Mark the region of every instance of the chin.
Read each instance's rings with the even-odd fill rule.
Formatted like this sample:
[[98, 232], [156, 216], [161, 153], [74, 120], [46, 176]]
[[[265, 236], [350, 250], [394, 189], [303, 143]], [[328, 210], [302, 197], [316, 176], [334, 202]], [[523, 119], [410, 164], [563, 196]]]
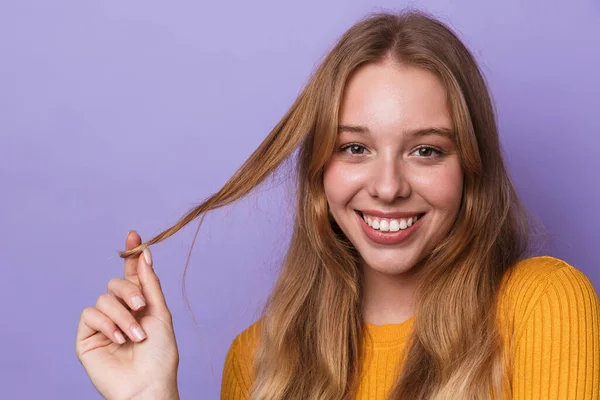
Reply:
[[419, 258], [411, 256], [400, 259], [397, 257], [387, 257], [382, 259], [381, 257], [371, 257], [367, 255], [363, 257], [364, 267], [386, 275], [393, 275], [404, 274], [410, 271], [418, 262]]

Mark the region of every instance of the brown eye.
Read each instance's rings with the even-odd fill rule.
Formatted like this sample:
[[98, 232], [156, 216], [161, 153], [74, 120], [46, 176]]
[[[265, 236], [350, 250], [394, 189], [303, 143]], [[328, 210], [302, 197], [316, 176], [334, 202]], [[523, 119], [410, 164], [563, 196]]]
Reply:
[[344, 152], [355, 155], [360, 155], [364, 154], [365, 150], [366, 150], [364, 146], [357, 144], [348, 144], [350, 145], [346, 145], [341, 148], [341, 151]]
[[432, 147], [427, 146], [423, 146], [415, 150], [418, 156], [426, 158], [430, 158], [442, 155], [442, 152]]
[[430, 156], [433, 149], [424, 147], [419, 149], [419, 155], [427, 157], [428, 156]]

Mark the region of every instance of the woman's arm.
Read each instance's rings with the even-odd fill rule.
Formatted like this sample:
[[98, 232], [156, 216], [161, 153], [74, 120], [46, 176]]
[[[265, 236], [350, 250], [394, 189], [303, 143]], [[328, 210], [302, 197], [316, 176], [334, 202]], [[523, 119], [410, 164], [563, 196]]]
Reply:
[[516, 339], [515, 356], [513, 368], [513, 383], [512, 387], [514, 400], [546, 399], [595, 400], [600, 399], [600, 300], [590, 280], [580, 271], [565, 263], [564, 266], [551, 273], [536, 289], [541, 291], [539, 296], [535, 296], [535, 304], [530, 314], [524, 316], [526, 320]]
[[254, 378], [253, 362], [255, 352], [258, 346], [260, 327], [263, 319], [259, 319], [237, 335], [231, 344], [226, 357], [223, 370], [220, 400], [245, 400], [250, 398], [250, 390], [252, 386]]
[[246, 363], [241, 362], [239, 352], [240, 340], [238, 336], [232, 343], [227, 353], [223, 369], [220, 399], [223, 400], [236, 400], [249, 399], [249, 389], [250, 383], [248, 380], [248, 373]]

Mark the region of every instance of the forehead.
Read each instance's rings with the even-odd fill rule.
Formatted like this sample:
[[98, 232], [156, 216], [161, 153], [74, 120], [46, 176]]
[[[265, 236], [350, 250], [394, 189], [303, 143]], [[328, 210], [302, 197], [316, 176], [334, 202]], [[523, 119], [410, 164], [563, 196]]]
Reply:
[[452, 122], [447, 102], [445, 89], [438, 77], [424, 69], [390, 61], [376, 64], [368, 64], [356, 70], [347, 83], [343, 95], [340, 110], [340, 124], [355, 124], [366, 125], [373, 131], [379, 131], [411, 129], [427, 126], [436, 126], [452, 128]]

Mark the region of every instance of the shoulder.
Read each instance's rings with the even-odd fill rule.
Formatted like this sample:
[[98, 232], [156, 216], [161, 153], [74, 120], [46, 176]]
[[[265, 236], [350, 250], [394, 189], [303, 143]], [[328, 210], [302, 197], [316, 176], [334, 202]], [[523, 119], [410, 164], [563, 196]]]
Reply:
[[506, 274], [503, 281], [502, 295], [505, 300], [510, 300], [513, 306], [519, 306], [514, 303], [530, 303], [547, 291], [549, 287], [561, 286], [567, 290], [574, 290], [581, 289], [594, 290], [591, 282], [585, 274], [563, 260], [549, 256], [539, 256], [522, 260], [515, 264]]
[[592, 283], [585, 274], [563, 260], [548, 256], [540, 256], [522, 260], [512, 267], [505, 275], [501, 292], [500, 307], [509, 329], [517, 339], [520, 336], [531, 319], [537, 319], [536, 314], [545, 313], [544, 321], [550, 322], [550, 318], [566, 321], [581, 315], [593, 316], [597, 322], [600, 311], [600, 301]]
[[539, 256], [525, 259], [518, 262], [510, 269], [505, 278], [506, 289], [510, 292], [521, 291], [526, 286], [534, 285], [545, 282], [558, 276], [557, 271], [564, 270], [570, 270], [579, 272], [572, 266], [563, 260], [549, 256]]
[[259, 343], [263, 319], [261, 318], [250, 325], [235, 336], [231, 343], [226, 356], [226, 368], [228, 363], [235, 363], [239, 367], [250, 372], [250, 366], [253, 364], [255, 353]]
[[530, 258], [517, 263], [506, 277], [502, 303], [507, 311], [505, 323], [505, 356], [512, 372], [512, 393], [514, 398], [598, 399], [600, 390], [600, 300], [590, 280], [579, 270], [562, 260], [546, 256]]
[[226, 356], [223, 368], [221, 388], [221, 400], [236, 400], [249, 398], [249, 394], [254, 378], [254, 355], [259, 343], [262, 320], [260, 318], [234, 337], [230, 345]]
[[253, 322], [253, 323], [236, 335], [232, 341], [228, 351], [232, 355], [239, 359], [250, 360], [252, 359], [259, 343], [263, 319], [262, 318]]

